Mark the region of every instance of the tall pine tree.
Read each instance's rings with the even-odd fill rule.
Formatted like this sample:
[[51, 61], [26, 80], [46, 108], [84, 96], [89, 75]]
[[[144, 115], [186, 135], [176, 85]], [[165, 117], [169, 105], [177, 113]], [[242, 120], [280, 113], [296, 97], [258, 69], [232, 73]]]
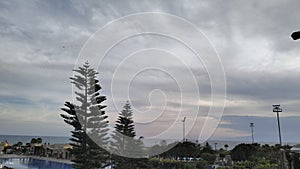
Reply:
[[83, 138], [86, 137], [85, 133], [83, 130], [82, 126], [79, 121], [75, 110], [75, 106], [69, 102], [65, 102], [65, 107], [67, 108], [61, 108], [62, 110], [66, 112], [66, 114], [61, 114], [61, 116], [67, 124], [68, 124], [75, 128], [73, 129], [75, 130], [71, 131], [72, 134], [70, 139], [72, 147], [71, 152], [75, 157], [72, 161], [74, 162], [72, 166], [76, 169], [84, 169], [88, 162], [87, 160], [85, 151], [83, 147]]
[[[62, 115], [66, 122], [74, 127], [71, 141], [75, 142], [75, 149], [74, 153], [75, 157], [75, 165], [74, 165], [76, 169], [86, 169], [103, 168], [109, 165], [110, 157], [109, 153], [105, 149], [108, 143], [108, 122], [107, 117], [103, 109], [106, 107], [102, 102], [106, 100], [105, 96], [100, 95], [101, 85], [100, 87], [99, 82], [96, 78], [98, 73], [86, 62], [83, 66], [73, 70], [77, 74], [70, 78], [75, 86], [77, 90], [75, 91], [76, 99], [79, 103], [78, 105], [74, 105], [70, 108], [68, 103], [68, 109], [64, 108], [63, 110], [69, 114], [65, 115]], [[75, 114], [71, 112], [75, 110]]]
[[[142, 136], [138, 139], [133, 138], [136, 136], [134, 125], [133, 116], [133, 112], [131, 108], [131, 106], [128, 101], [127, 101], [124, 106], [122, 111], [119, 114], [118, 118], [116, 122], [115, 129], [112, 136], [113, 141], [111, 143], [112, 150], [114, 154], [118, 154], [113, 157], [114, 161], [114, 167], [117, 169], [125, 169], [146, 168], [146, 164], [147, 160], [140, 158], [144, 155], [143, 148], [143, 144], [141, 140]], [[141, 159], [136, 159], [139, 158]]]

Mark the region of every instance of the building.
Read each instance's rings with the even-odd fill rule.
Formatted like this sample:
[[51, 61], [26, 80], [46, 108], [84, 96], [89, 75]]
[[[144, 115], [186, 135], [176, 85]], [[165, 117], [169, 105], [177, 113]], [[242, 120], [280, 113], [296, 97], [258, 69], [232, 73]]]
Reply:
[[73, 147], [69, 144], [33, 144], [31, 148], [31, 151], [33, 154], [34, 155], [46, 157], [50, 157], [64, 159], [70, 160], [71, 159], [71, 155], [70, 151], [72, 148]]
[[0, 155], [2, 153], [6, 153], [6, 149], [11, 146], [9, 144], [6, 139], [6, 141], [5, 141], [0, 143]]
[[296, 153], [300, 153], [300, 144], [295, 144], [297, 145], [294, 145], [291, 149], [292, 152]]

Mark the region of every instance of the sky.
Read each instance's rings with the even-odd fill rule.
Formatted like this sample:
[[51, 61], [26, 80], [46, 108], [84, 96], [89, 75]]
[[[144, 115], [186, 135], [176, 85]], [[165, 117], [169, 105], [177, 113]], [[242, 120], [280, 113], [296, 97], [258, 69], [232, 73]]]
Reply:
[[[255, 123], [254, 134], [256, 142], [278, 142], [278, 135], [276, 114], [272, 112], [272, 104], [280, 104], [283, 110], [280, 116], [283, 142], [300, 142], [299, 127], [300, 115], [298, 111], [300, 100], [300, 41], [291, 40], [290, 35], [293, 31], [300, 30], [299, 12], [299, 4], [297, 0], [275, 1], [240, 1], [236, 0], [222, 1], [164, 1], [155, 0], [127, 1], [107, 0], [96, 1], [62, 0], [47, 1], [31, 0], [27, 1], [12, 0], [8, 1], [0, 1], [0, 90], [0, 134], [69, 136], [72, 128], [63, 122], [59, 115], [65, 101], [73, 101], [72, 86], [69, 79], [73, 74], [72, 69], [88, 59], [99, 73], [99, 78], [102, 88], [102, 94], [107, 96], [106, 109], [112, 128], [118, 114], [127, 99], [132, 104], [137, 133], [146, 137], [164, 137], [182, 139], [182, 119], [186, 116], [186, 138], [193, 140], [201, 137], [219, 140], [251, 141], [250, 121]], [[121, 35], [132, 32], [141, 32], [145, 30], [153, 30], [181, 38], [178, 40], [156, 34], [145, 34], [134, 36], [117, 43]], [[188, 46], [183, 45], [180, 40], [188, 42], [191, 47], [199, 48], [200, 55], [196, 56]], [[101, 60], [110, 43], [116, 43], [113, 49]], [[213, 105], [212, 98], [217, 98]], [[225, 98], [222, 86], [226, 91]], [[158, 135], [167, 132], [164, 136]], [[212, 110], [212, 114], [207, 113]]]

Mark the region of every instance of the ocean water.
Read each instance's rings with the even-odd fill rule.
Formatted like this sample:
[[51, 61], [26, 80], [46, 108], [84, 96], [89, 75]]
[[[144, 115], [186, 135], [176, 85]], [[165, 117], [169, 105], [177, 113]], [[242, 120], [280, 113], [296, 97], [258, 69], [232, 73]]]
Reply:
[[69, 140], [70, 137], [66, 137], [50, 136], [33, 136], [15, 135], [0, 135], [0, 142], [7, 140], [10, 145], [15, 144], [20, 141], [24, 144], [29, 143], [30, 143], [31, 139], [34, 138], [42, 138], [42, 142], [45, 143], [56, 144], [54, 143], [62, 144], [71, 142]]

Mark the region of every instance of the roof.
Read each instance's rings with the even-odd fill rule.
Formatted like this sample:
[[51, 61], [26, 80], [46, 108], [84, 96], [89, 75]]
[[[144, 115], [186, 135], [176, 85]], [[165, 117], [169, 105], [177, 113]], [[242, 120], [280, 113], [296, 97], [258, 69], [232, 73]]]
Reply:
[[72, 149], [73, 147], [69, 144], [68, 144], [64, 146], [64, 149]]
[[34, 146], [37, 147], [42, 147], [44, 145], [40, 143], [35, 143]]
[[6, 141], [2, 142], [1, 141], [0, 146], [2, 146], [6, 147], [10, 146], [8, 142]]
[[297, 144], [292, 147], [299, 148], [300, 148], [300, 144]]
[[292, 146], [291, 151], [295, 151], [300, 152], [300, 147], [293, 147]]
[[45, 145], [41, 144], [34, 144], [34, 147], [42, 147], [46, 149], [58, 150], [61, 149], [72, 149], [73, 147], [69, 144], [54, 144], [50, 145], [44, 144]]

